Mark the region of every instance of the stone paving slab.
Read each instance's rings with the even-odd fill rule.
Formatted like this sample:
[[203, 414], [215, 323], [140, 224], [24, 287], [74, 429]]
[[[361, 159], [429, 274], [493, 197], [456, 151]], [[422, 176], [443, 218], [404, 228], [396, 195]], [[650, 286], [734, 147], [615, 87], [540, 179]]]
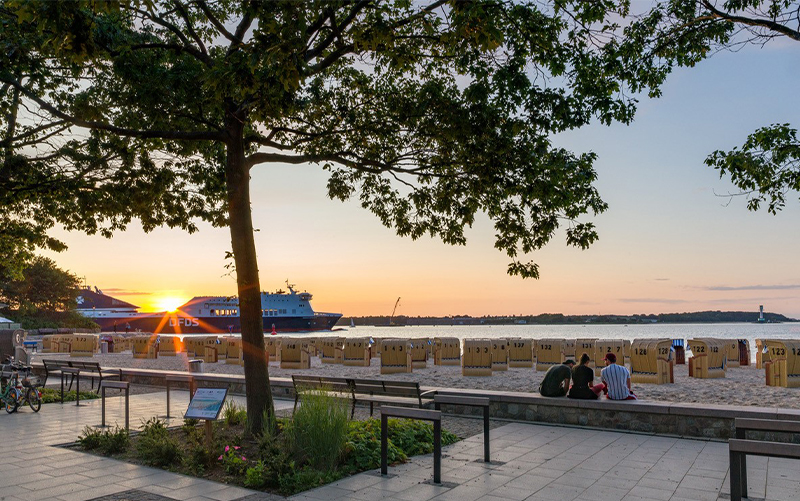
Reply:
[[[0, 472], [0, 501], [26, 500], [83, 501], [87, 500], [112, 501], [210, 500], [215, 501], [247, 500], [251, 501], [284, 499], [272, 495], [153, 468], [128, 463], [59, 447], [75, 441], [86, 426], [99, 426], [101, 419], [101, 401], [97, 400], [82, 401], [80, 406], [70, 403], [45, 404], [39, 413], [34, 413], [27, 407], [22, 407], [14, 414], [0, 416], [0, 433], [6, 450], [26, 452], [6, 458]], [[172, 419], [164, 419], [166, 408], [166, 392], [132, 395], [130, 399], [130, 424], [132, 429], [140, 429], [145, 421], [154, 416], [159, 416], [171, 425], [183, 423], [182, 412], [188, 405], [188, 391], [172, 390], [171, 398]], [[112, 397], [106, 400], [106, 423], [124, 425], [124, 398]], [[293, 401], [275, 399], [276, 409], [292, 409]], [[228, 396], [238, 404], [245, 405], [244, 397]]]
[[[491, 458], [503, 459], [503, 464], [486, 464], [475, 461], [483, 456], [482, 436], [476, 436], [445, 448], [442, 463], [442, 486], [431, 485], [432, 455], [416, 457], [407, 463], [389, 468], [390, 477], [381, 477], [378, 471], [367, 472], [291, 497], [292, 501], [360, 500], [447, 501], [564, 501], [577, 500], [610, 501], [729, 501], [728, 447], [726, 443], [590, 429], [581, 429], [523, 423], [512, 423], [492, 431]], [[800, 478], [797, 474], [800, 463], [791, 460], [755, 457], [747, 460], [750, 499], [772, 501], [795, 501], [800, 498]]]

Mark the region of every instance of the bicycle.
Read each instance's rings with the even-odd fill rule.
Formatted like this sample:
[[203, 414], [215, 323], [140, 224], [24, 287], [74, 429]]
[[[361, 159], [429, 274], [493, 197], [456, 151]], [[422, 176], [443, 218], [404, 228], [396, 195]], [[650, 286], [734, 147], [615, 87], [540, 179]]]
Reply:
[[[19, 406], [24, 405], [26, 402], [34, 412], [38, 412], [41, 408], [42, 400], [42, 395], [41, 391], [38, 387], [38, 379], [32, 379], [31, 374], [32, 367], [13, 362], [3, 366], [4, 377], [7, 368], [10, 372], [5, 390], [0, 394], [3, 398], [5, 406], [6, 412], [10, 414], [18, 410]], [[19, 380], [19, 372], [24, 372], [23, 379]]]
[[0, 385], [2, 385], [2, 391], [0, 391], [0, 397], [7, 413], [11, 414], [17, 410], [19, 406], [19, 400], [21, 397], [21, 393], [17, 386], [18, 374], [11, 365], [2, 365], [0, 368]]

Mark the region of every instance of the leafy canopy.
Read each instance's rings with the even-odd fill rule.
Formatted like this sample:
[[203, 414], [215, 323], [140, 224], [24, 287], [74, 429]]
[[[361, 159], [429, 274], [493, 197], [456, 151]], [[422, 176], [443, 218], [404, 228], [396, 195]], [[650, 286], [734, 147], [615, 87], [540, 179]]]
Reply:
[[465, 244], [465, 231], [482, 211], [494, 222], [496, 247], [510, 256], [509, 273], [537, 278], [539, 267], [520, 258], [542, 247], [565, 225], [567, 244], [585, 248], [597, 239], [596, 228], [584, 218], [608, 208], [595, 189], [594, 153], [577, 154], [551, 145], [550, 135], [585, 125], [592, 120], [630, 122], [636, 107], [631, 92], [654, 89], [659, 80], [621, 59], [617, 40], [608, 35], [621, 29], [615, 22], [628, 14], [628, 2], [354, 1], [283, 2], [175, 0], [41, 2], [30, 0], [1, 0], [0, 111], [7, 117], [22, 103], [27, 111], [18, 115], [15, 128], [3, 127], [4, 173], [0, 181], [13, 196], [0, 199], [0, 209], [15, 215], [12, 237], [28, 246], [62, 247], [45, 234], [55, 224], [90, 233], [108, 234], [139, 218], [146, 230], [164, 224], [193, 231], [196, 217], [225, 225], [233, 195], [225, 169], [232, 151], [243, 146], [242, 162], [248, 167], [272, 162], [317, 164], [329, 171], [328, 196], [341, 200], [355, 199], [403, 237], [435, 236], [450, 244]]

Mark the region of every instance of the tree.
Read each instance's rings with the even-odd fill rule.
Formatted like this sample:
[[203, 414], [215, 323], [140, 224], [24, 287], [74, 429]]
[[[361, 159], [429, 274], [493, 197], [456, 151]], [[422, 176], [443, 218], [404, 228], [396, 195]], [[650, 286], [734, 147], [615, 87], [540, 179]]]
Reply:
[[[0, 0], [3, 31], [0, 83], [32, 112], [27, 141], [47, 151], [33, 155], [14, 150], [25, 168], [52, 178], [44, 165], [82, 164], [65, 175], [72, 181], [87, 181], [89, 194], [76, 205], [89, 208], [77, 224], [70, 208], [71, 190], [40, 202], [38, 192], [21, 203], [28, 208], [55, 203], [55, 214], [30, 210], [31, 223], [72, 221], [77, 229], [113, 231], [139, 216], [147, 223], [188, 227], [196, 216], [229, 226], [238, 287], [247, 390], [248, 423], [260, 427], [262, 411], [271, 409], [249, 191], [249, 170], [269, 163], [314, 164], [330, 172], [328, 195], [335, 200], [355, 198], [401, 236], [435, 236], [450, 244], [465, 244], [464, 230], [481, 210], [493, 221], [496, 233], [495, 247], [509, 255], [508, 273], [538, 278], [538, 265], [520, 259], [548, 243], [563, 226], [567, 244], [586, 248], [598, 238], [593, 223], [580, 218], [608, 208], [595, 189], [594, 153], [577, 154], [551, 146], [550, 135], [598, 120], [630, 122], [636, 107], [630, 93], [649, 87], [642, 74], [620, 64], [615, 44], [605, 44], [604, 35], [621, 29], [614, 21], [628, 15], [628, 2], [570, 2], [355, 0], [297, 2], [176, 0], [38, 2], [27, 0]], [[101, 196], [107, 183], [156, 193], [159, 202], [129, 210]], [[186, 196], [173, 200], [158, 191], [165, 179]], [[145, 204], [139, 196], [122, 199]]]
[[[80, 283], [76, 275], [60, 269], [51, 259], [36, 256], [23, 271], [23, 276], [17, 279], [0, 278], [0, 303], [8, 304], [9, 314], [22, 324], [24, 328], [53, 327], [97, 327], [92, 321], [75, 312]], [[8, 273], [2, 273], [4, 267], [0, 265], [0, 277], [11, 275]]]
[[[658, 87], [674, 66], [692, 66], [720, 50], [736, 50], [746, 44], [764, 45], [777, 38], [800, 42], [800, 2], [785, 0], [671, 0], [658, 3], [653, 9], [626, 27], [621, 53], [628, 55], [628, 62], [639, 61], [642, 72], [651, 75], [651, 87]], [[768, 211], [774, 214], [784, 207], [787, 191], [800, 191], [800, 142], [797, 137], [797, 130], [788, 124], [772, 124], [751, 133], [741, 147], [728, 151], [717, 150], [706, 158], [705, 163], [718, 170], [721, 176], [729, 175], [731, 180], [748, 198], [748, 208], [755, 211], [766, 202]]]

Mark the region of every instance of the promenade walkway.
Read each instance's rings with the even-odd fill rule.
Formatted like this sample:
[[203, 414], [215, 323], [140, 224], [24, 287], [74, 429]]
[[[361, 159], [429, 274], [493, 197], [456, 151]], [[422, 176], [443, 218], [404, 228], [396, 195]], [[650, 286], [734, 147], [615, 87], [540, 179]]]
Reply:
[[[492, 430], [492, 464], [481, 463], [483, 435], [475, 436], [444, 449], [442, 485], [431, 485], [432, 459], [430, 455], [412, 459], [409, 463], [391, 468], [387, 479], [374, 472], [366, 472], [293, 497], [293, 501], [355, 500], [452, 501], [553, 501], [587, 500], [600, 501], [713, 501], [729, 499], [727, 444], [620, 432], [513, 423]], [[66, 449], [56, 445], [73, 442], [85, 426], [100, 423], [100, 401], [84, 401], [79, 408], [73, 403], [44, 405], [37, 415], [25, 407], [13, 415], [0, 414], [0, 429], [5, 453], [0, 470], [0, 501], [53, 499], [58, 500], [148, 501], [181, 500], [275, 500], [275, 496]], [[748, 462], [751, 499], [786, 501], [800, 499], [800, 478], [796, 461], [750, 457]], [[163, 392], [131, 396], [131, 426], [140, 427], [141, 420], [165, 413], [165, 394]], [[107, 410], [109, 423], [124, 422], [124, 401], [120, 398], [110, 398]], [[177, 415], [188, 403], [187, 391], [173, 392], [173, 413]], [[291, 408], [293, 402], [277, 400], [276, 408]]]

